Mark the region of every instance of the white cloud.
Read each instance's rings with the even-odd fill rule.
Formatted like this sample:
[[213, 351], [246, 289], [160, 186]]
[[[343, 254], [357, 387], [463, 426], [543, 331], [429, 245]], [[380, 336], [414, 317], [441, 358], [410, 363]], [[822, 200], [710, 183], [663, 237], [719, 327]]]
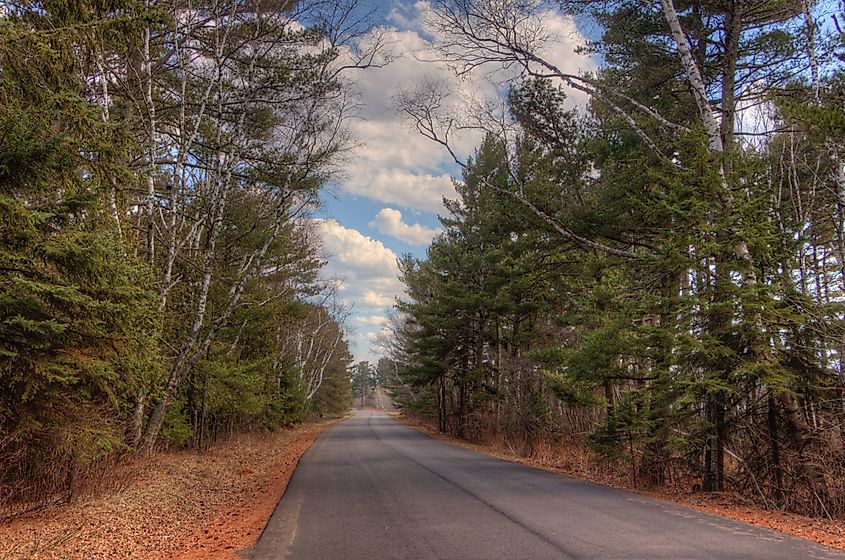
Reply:
[[379, 294], [371, 290], [367, 290], [363, 293], [361, 301], [366, 305], [373, 307], [381, 307], [390, 308], [394, 303], [394, 298]]
[[396, 167], [380, 168], [365, 160], [351, 165], [348, 172], [350, 178], [342, 188], [348, 193], [368, 197], [383, 202], [435, 213], [445, 212], [442, 202], [444, 197], [452, 199], [456, 198], [451, 176], [447, 173], [434, 175], [418, 170]]
[[378, 241], [364, 235], [355, 229], [344, 227], [334, 220], [315, 220], [323, 245], [323, 255], [327, 262], [322, 275], [339, 279], [339, 296], [345, 305], [352, 308], [353, 315], [349, 322], [353, 332], [348, 336], [356, 360], [367, 359], [373, 362], [374, 358], [370, 350], [371, 342], [387, 321], [387, 314], [393, 304], [395, 298], [403, 292], [403, 286], [398, 277], [399, 270], [395, 253]]
[[[542, 55], [550, 62], [565, 73], [575, 75], [593, 71], [598, 68], [595, 59], [575, 53], [576, 48], [586, 45], [587, 41], [578, 28], [572, 16], [564, 16], [551, 9], [543, 15], [543, 21], [550, 35], [550, 40], [543, 45]], [[584, 105], [588, 100], [587, 94], [582, 91], [569, 88], [567, 92], [572, 105], [579, 104]]]
[[388, 23], [397, 27], [405, 29], [412, 28], [417, 26], [416, 16], [412, 7], [405, 4], [397, 2], [390, 10], [385, 19]]
[[323, 246], [329, 259], [327, 268], [340, 267], [347, 272], [353, 272], [358, 276], [381, 278], [387, 273], [391, 277], [397, 272], [396, 257], [394, 253], [380, 242], [364, 235], [354, 229], [344, 227], [334, 220], [318, 220], [318, 230], [323, 241]]
[[414, 245], [424, 246], [429, 244], [434, 236], [441, 231], [437, 228], [426, 227], [420, 224], [409, 225], [402, 220], [402, 215], [400, 211], [390, 208], [384, 208], [378, 212], [374, 220], [369, 223], [370, 226], [375, 228], [380, 232]]
[[[413, 130], [396, 109], [394, 98], [401, 89], [413, 87], [422, 78], [449, 83], [459, 90], [459, 81], [444, 67], [419, 60], [414, 56], [429, 48], [431, 44], [415, 30], [388, 30], [388, 40], [397, 54], [397, 59], [383, 68], [369, 69], [359, 74], [356, 83], [362, 102], [361, 118], [349, 124], [358, 144], [352, 162], [345, 169], [346, 179], [338, 186], [343, 191], [405, 208], [436, 213], [444, 211], [441, 199], [457, 197], [450, 178], [459, 171], [446, 150]], [[474, 132], [456, 139], [459, 155], [468, 155], [480, 141], [480, 136]], [[397, 12], [390, 21], [403, 25], [411, 25], [408, 16]]]
[[[412, 6], [405, 4], [393, 6], [386, 20], [387, 24], [402, 28], [382, 29], [396, 59], [382, 68], [372, 68], [357, 74], [357, 85], [363, 105], [361, 119], [351, 124], [351, 130], [360, 144], [351, 163], [346, 169], [347, 179], [338, 187], [343, 191], [409, 209], [439, 213], [444, 211], [442, 198], [456, 198], [450, 175], [459, 175], [459, 171], [444, 148], [410, 129], [395, 107], [394, 98], [400, 90], [410, 88], [424, 80], [445, 84], [453, 93], [449, 108], [456, 110], [466, 104], [477, 109], [484, 99], [496, 98], [515, 77], [512, 71], [490, 68], [459, 79], [442, 64], [425, 62], [424, 58], [437, 58], [431, 52], [431, 30], [424, 30], [424, 15], [430, 8], [426, 2], [417, 2]], [[573, 20], [551, 10], [540, 15], [550, 40], [544, 42], [544, 55], [564, 72], [575, 74], [595, 69], [595, 62], [588, 57], [575, 54], [574, 49], [586, 42]], [[459, 157], [466, 157], [478, 146], [483, 135], [476, 130], [452, 138]], [[584, 103], [584, 94], [576, 91], [572, 93], [572, 102]]]
[[365, 316], [359, 315], [353, 318], [353, 322], [358, 324], [370, 326], [380, 326], [384, 325], [387, 321], [387, 317], [384, 315], [379, 315]]

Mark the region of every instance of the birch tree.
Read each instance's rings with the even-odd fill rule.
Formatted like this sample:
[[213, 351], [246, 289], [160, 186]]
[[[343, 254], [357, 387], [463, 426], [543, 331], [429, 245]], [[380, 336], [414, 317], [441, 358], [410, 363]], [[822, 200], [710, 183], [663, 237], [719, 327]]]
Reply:
[[[356, 46], [363, 27], [351, 6], [336, 7], [324, 14], [326, 6], [319, 2], [269, 7], [220, 0], [199, 6], [161, 5], [171, 13], [171, 27], [155, 35], [145, 29], [140, 55], [140, 95], [132, 96], [149, 149], [141, 160], [148, 179], [144, 209], [137, 212], [147, 234], [145, 255], [160, 271], [160, 308], [168, 319], [164, 336], [172, 348], [168, 376], [161, 392], [154, 386], [138, 397], [137, 408], [141, 411], [150, 397], [156, 399], [143, 432], [142, 447], [154, 445], [167, 409], [185, 375], [209, 349], [215, 337], [238, 306], [247, 282], [263, 270], [266, 254], [288, 223], [315, 205], [319, 188], [331, 173], [333, 163], [349, 144], [343, 125], [354, 107], [354, 99], [343, 79], [343, 73], [371, 65], [382, 45], [377, 33], [363, 49]], [[235, 265], [238, 274], [222, 279], [215, 275], [221, 256], [219, 243], [233, 196], [247, 189], [264, 193], [256, 210], [256, 227], [264, 227], [264, 241]], [[209, 320], [209, 295], [219, 285], [228, 292], [226, 304]]]

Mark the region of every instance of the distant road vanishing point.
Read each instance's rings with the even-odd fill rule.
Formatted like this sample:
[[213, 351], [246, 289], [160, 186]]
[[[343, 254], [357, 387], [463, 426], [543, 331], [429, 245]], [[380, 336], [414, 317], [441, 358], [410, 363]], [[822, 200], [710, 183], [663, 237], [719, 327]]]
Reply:
[[325, 431], [304, 455], [284, 496], [252, 553], [254, 559], [321, 560], [432, 559], [445, 560], [548, 559], [794, 560], [845, 559], [845, 554], [781, 534], [622, 491], [496, 459], [433, 440], [376, 411], [359, 411], [355, 416]]

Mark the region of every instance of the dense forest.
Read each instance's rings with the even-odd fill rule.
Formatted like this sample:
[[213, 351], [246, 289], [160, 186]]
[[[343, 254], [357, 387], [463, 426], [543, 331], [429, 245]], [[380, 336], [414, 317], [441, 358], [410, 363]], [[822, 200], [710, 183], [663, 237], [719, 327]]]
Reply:
[[4, 1], [0, 31], [0, 505], [66, 498], [101, 466], [129, 453], [167, 446], [202, 448], [237, 431], [278, 428], [317, 413], [339, 413], [352, 404], [344, 310], [334, 286], [317, 275], [324, 263], [313, 219], [320, 195], [351, 143], [345, 128], [352, 101], [345, 72], [369, 65], [372, 52], [354, 47], [354, 39], [366, 30], [354, 3], [184, 1]]
[[[460, 112], [447, 102], [451, 92], [432, 80], [397, 97], [410, 125], [452, 154], [463, 171], [442, 221], [445, 232], [431, 243], [426, 258], [403, 257], [400, 268], [406, 292], [392, 320], [384, 366], [400, 406], [431, 417], [442, 430], [473, 441], [499, 441], [529, 456], [535, 447], [565, 441], [591, 447], [605, 460], [625, 465], [640, 486], [677, 482], [706, 491], [734, 490], [764, 505], [828, 517], [845, 515], [845, 136], [843, 11], [839, 5], [796, 0], [584, 1], [539, 2], [471, 0], [434, 0], [427, 22], [437, 40], [435, 57], [463, 76], [494, 66], [518, 77], [502, 82], [507, 105], [476, 105]], [[599, 30], [584, 50], [603, 62], [594, 75], [567, 74], [546, 57], [552, 33], [542, 25], [547, 9], [592, 22]], [[466, 129], [486, 131], [484, 139], [470, 159], [461, 160], [454, 137]], [[571, 102], [573, 94], [590, 99], [584, 107]]]

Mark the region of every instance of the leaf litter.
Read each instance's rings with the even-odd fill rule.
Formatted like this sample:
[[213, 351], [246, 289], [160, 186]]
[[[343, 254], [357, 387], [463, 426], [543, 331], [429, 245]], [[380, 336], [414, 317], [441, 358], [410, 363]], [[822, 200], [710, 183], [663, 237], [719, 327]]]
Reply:
[[159, 452], [147, 458], [133, 458], [118, 466], [114, 476], [128, 476], [130, 481], [123, 490], [109, 492], [19, 518], [0, 526], [0, 560], [104, 560], [119, 559], [170, 560], [237, 559], [237, 552], [254, 544], [283, 493], [300, 457], [321, 432], [333, 422], [306, 424], [274, 433], [238, 435], [205, 451]]

